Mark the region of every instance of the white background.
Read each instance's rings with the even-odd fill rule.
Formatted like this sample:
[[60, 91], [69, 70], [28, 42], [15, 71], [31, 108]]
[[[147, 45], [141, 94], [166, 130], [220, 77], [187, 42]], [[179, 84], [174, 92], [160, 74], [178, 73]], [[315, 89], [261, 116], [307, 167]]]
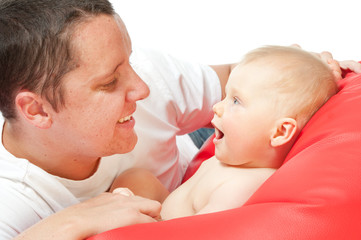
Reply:
[[319, 52], [325, 50], [330, 51], [337, 60], [361, 60], [361, 0], [355, 0], [215, 0], [111, 0], [117, 12], [121, 16], [127, 27], [134, 45], [156, 49], [167, 52], [184, 59], [210, 64], [217, 64], [233, 62], [240, 60], [243, 54], [252, 49], [264, 45], [288, 45], [297, 43], [307, 50]]

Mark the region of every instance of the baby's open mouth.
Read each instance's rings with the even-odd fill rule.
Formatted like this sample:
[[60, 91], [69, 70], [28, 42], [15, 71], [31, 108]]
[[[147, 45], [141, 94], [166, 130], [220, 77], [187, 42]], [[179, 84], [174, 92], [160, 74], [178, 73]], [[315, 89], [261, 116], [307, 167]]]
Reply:
[[224, 135], [222, 131], [221, 131], [217, 128], [215, 128], [215, 138], [218, 139], [222, 139]]

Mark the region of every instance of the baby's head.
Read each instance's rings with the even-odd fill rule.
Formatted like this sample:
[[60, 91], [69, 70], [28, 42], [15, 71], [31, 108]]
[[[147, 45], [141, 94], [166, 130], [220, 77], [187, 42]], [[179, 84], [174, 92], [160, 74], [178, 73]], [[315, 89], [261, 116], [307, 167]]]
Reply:
[[226, 86], [226, 96], [224, 100], [214, 106], [215, 115], [212, 122], [216, 130], [215, 144], [216, 148], [216, 157], [222, 162], [233, 165], [241, 165], [251, 167], [279, 167], [300, 131], [315, 112], [333, 95], [337, 92], [337, 87], [332, 70], [316, 56], [297, 48], [276, 46], [266, 46], [254, 50], [248, 53], [240, 63], [232, 72]]
[[259, 82], [259, 86], [274, 96], [269, 98], [270, 107], [274, 108], [274, 112], [281, 117], [290, 117], [296, 120], [299, 128], [302, 128], [317, 110], [332, 96], [337, 92], [337, 86], [335, 78], [331, 69], [321, 59], [310, 53], [298, 48], [293, 47], [273, 46], [266, 46], [254, 50], [245, 55], [244, 59], [240, 62], [240, 66], [254, 65], [258, 67], [260, 71], [267, 71], [268, 77]]

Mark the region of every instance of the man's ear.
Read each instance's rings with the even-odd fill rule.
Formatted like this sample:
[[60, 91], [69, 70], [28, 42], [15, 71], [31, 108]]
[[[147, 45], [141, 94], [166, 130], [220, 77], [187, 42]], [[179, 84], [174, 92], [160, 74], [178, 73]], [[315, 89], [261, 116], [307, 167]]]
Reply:
[[278, 147], [290, 142], [295, 135], [297, 130], [297, 123], [295, 119], [291, 118], [282, 118], [277, 121], [272, 133], [270, 141], [271, 142], [271, 146], [276, 147]]
[[17, 95], [15, 99], [15, 104], [20, 114], [21, 115], [29, 122], [39, 128], [44, 129], [48, 128], [52, 125], [51, 115], [49, 114], [44, 106], [44, 102], [42, 98], [38, 95], [32, 92], [26, 91], [22, 91], [17, 94]]

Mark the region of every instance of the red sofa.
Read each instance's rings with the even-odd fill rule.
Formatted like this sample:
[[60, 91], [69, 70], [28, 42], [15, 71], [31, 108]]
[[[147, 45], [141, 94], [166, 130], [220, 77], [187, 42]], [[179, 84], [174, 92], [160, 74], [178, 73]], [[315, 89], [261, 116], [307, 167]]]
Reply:
[[[207, 239], [228, 240], [241, 239], [254, 240], [279, 239], [330, 240], [334, 239], [361, 240], [361, 76], [350, 72], [340, 83], [340, 92], [330, 99], [314, 116], [304, 128], [282, 167], [270, 178], [263, 185], [248, 201], [245, 205], [239, 208], [216, 213], [195, 216], [148, 224], [135, 225], [116, 229], [94, 236], [90, 240], [167, 239], [183, 239], [192, 240]], [[195, 159], [187, 172], [186, 177], [190, 177], [201, 161], [211, 156], [214, 152], [211, 140]]]

